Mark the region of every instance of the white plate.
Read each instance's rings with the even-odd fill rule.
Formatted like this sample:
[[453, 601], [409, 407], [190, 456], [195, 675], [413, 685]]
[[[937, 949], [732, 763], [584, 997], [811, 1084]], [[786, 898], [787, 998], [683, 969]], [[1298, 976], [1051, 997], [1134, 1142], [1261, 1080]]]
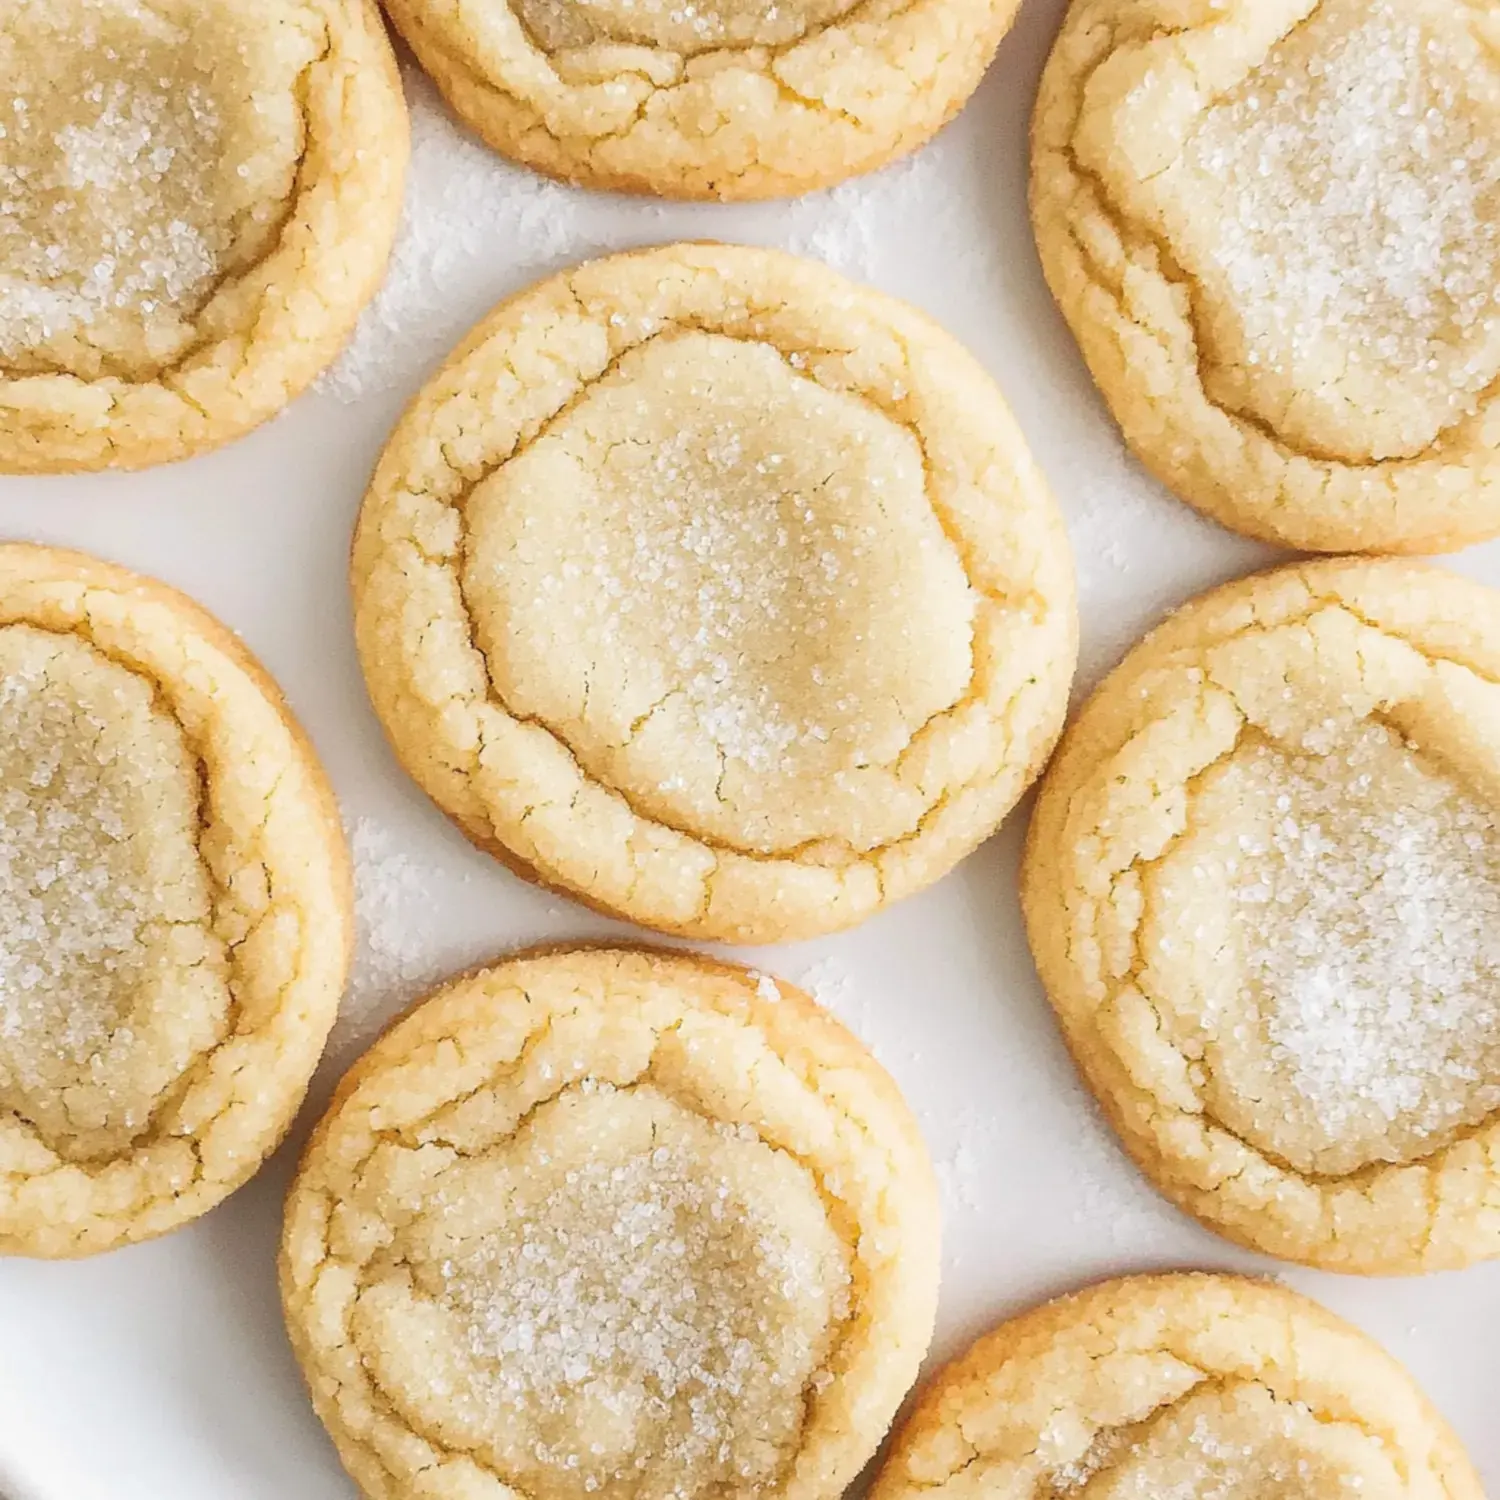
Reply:
[[[541, 185], [457, 137], [420, 88], [414, 198], [425, 222], [354, 364], [362, 402], [313, 393], [272, 426], [220, 454], [154, 474], [0, 482], [0, 533], [84, 547], [180, 585], [241, 631], [283, 685], [323, 753], [366, 856], [366, 912], [375, 922], [356, 1007], [370, 1020], [397, 1000], [391, 991], [520, 943], [620, 930], [515, 879], [468, 847], [410, 786], [387, 752], [362, 691], [350, 635], [344, 567], [349, 533], [365, 480], [396, 412], [435, 358], [496, 298], [583, 253], [682, 237], [737, 239], [813, 251], [925, 308], [962, 337], [1002, 383], [1070, 518], [1081, 575], [1085, 686], [1170, 605], [1273, 556], [1210, 525], [1158, 490], [1125, 455], [1044, 288], [1026, 221], [1026, 118], [1062, 0], [1031, 0], [977, 99], [931, 150], [870, 182], [798, 204], [728, 208], [624, 201]], [[917, 1110], [946, 1183], [945, 1281], [935, 1359], [950, 1354], [988, 1324], [1045, 1296], [1113, 1272], [1171, 1266], [1278, 1269], [1213, 1237], [1162, 1204], [1120, 1156], [1079, 1089], [1034, 976], [1020, 925], [1015, 879], [1023, 814], [948, 880], [849, 935], [761, 955], [758, 961], [793, 980], [806, 977], [876, 1048]], [[169, 1239], [80, 1264], [0, 1263], [0, 1488], [13, 1500], [346, 1500], [354, 1495], [307, 1405], [279, 1322], [273, 1262], [291, 1147], [227, 1205]], [[1493, 1493], [1500, 1491], [1500, 1263], [1462, 1273], [1407, 1281], [1361, 1281], [1292, 1270], [1286, 1279], [1371, 1331], [1408, 1364], [1468, 1444]], [[1455, 557], [1451, 565], [1500, 585], [1500, 545]], [[347, 1031], [317, 1085], [320, 1102], [350, 1047]]]

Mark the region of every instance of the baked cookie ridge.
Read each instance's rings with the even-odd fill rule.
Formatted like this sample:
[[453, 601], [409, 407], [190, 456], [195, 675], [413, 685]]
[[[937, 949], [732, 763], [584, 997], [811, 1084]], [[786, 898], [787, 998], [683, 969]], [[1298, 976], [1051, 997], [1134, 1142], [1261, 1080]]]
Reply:
[[578, 5], [529, 0], [500, 5], [449, 4], [423, 0], [398, 0], [387, 7], [400, 31], [458, 113], [497, 150], [550, 175], [594, 188], [649, 193], [671, 198], [752, 199], [803, 194], [880, 166], [924, 144], [962, 107], [977, 86], [1018, 8], [1016, 0], [802, 0], [767, 8], [726, 0], [696, 6], [593, 0]]

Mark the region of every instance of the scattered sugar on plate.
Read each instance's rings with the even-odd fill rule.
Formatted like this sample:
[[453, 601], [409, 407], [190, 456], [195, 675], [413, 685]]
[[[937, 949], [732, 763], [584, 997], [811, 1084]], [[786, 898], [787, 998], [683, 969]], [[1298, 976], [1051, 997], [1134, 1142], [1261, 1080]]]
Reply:
[[957, 1217], [962, 1210], [982, 1210], [987, 1202], [986, 1188], [993, 1193], [997, 1179], [992, 1170], [997, 1164], [1003, 1136], [996, 1120], [986, 1118], [973, 1109], [967, 1109], [958, 1117], [955, 1142], [949, 1154], [935, 1163], [946, 1215], [950, 1218]]
[[337, 1052], [366, 1040], [385, 1020], [444, 978], [445, 968], [433, 937], [443, 885], [454, 878], [405, 854], [394, 834], [370, 819], [358, 819], [350, 833], [355, 879], [356, 952], [350, 983], [330, 1045]]
[[890, 230], [929, 213], [942, 186], [933, 153], [922, 151], [869, 176], [848, 181], [829, 190], [800, 199], [790, 206], [789, 221], [781, 241], [790, 252], [818, 259], [858, 281], [876, 281], [890, 243]]
[[781, 1002], [782, 996], [779, 986], [773, 977], [763, 972], [751, 969], [748, 973], [755, 986], [755, 991], [758, 999], [768, 1004], [777, 1004]]
[[402, 385], [447, 353], [466, 329], [466, 314], [454, 310], [454, 287], [468, 287], [479, 270], [492, 263], [515, 273], [512, 290], [524, 283], [527, 271], [539, 274], [581, 256], [586, 249], [576, 196], [569, 190], [502, 158], [455, 122], [427, 77], [408, 63], [402, 73], [412, 118], [412, 151], [402, 223], [385, 282], [364, 315], [339, 361], [319, 380], [318, 389], [348, 404]]

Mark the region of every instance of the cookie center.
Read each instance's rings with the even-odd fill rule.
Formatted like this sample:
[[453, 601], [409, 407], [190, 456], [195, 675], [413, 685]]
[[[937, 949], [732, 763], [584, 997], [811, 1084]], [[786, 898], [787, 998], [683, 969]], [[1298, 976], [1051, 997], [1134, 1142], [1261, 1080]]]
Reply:
[[770, 5], [753, 0], [721, 0], [696, 4], [693, 0], [516, 0], [516, 12], [532, 36], [544, 50], [555, 51], [614, 42], [660, 48], [687, 56], [716, 48], [787, 45], [830, 24], [856, 7], [860, 0], [778, 0]]
[[1410, 0], [1324, 0], [1310, 19], [1292, 30], [1242, 83], [1205, 112], [1186, 144], [1180, 205], [1169, 212], [1173, 250], [1201, 285], [1200, 327], [1209, 393], [1218, 403], [1256, 417], [1294, 445], [1321, 455], [1358, 463], [1419, 454], [1473, 410], [1500, 369], [1500, 72], [1451, 7]]
[[16, 374], [63, 372], [90, 379], [109, 374], [135, 380], [153, 378], [191, 350], [196, 321], [220, 284], [248, 270], [270, 250], [290, 203], [304, 140], [297, 79], [323, 45], [317, 26], [290, 0], [250, 6], [179, 0], [15, 0], [0, 36], [0, 366]]
[[392, 1276], [362, 1295], [360, 1342], [386, 1390], [423, 1426], [470, 1450], [522, 1493], [675, 1496], [753, 1494], [778, 1482], [798, 1449], [808, 1391], [820, 1380], [851, 1292], [848, 1258], [807, 1170], [746, 1132], [707, 1123], [653, 1090], [581, 1086], [540, 1107], [501, 1153], [459, 1163], [431, 1182], [413, 1237], [408, 1281]]
[[1221, 849], [1230, 916], [1227, 940], [1240, 954], [1241, 971], [1254, 1005], [1255, 1024], [1220, 1038], [1226, 1097], [1214, 1105], [1231, 1128], [1302, 1169], [1347, 1173], [1375, 1161], [1400, 1162], [1424, 1156], [1500, 1108], [1500, 864], [1493, 811], [1384, 725], [1365, 724], [1322, 754], [1290, 754], [1258, 740], [1237, 751], [1213, 797], [1234, 812], [1236, 834]]
[[972, 673], [973, 589], [925, 494], [923, 457], [912, 435], [874, 407], [818, 384], [769, 347], [697, 332], [657, 339], [628, 354], [539, 440], [476, 489], [469, 502], [465, 592], [496, 688], [512, 713], [541, 720], [563, 736], [586, 769], [659, 821], [751, 851], [778, 852], [825, 837], [867, 848], [902, 835], [909, 811], [882, 787], [920, 727], [963, 697]]
[[155, 707], [149, 685], [77, 639], [13, 625], [0, 631], [0, 701], [6, 732], [0, 739], [0, 1107], [21, 1114], [57, 1152], [75, 1160], [114, 1154], [146, 1128], [157, 1103], [190, 1063], [223, 1035], [229, 1003], [219, 948], [208, 932], [212, 903], [196, 846], [198, 779], [179, 727]]
[[1305, 1496], [1346, 1494], [1395, 1499], [1406, 1492], [1405, 1482], [1383, 1449], [1356, 1425], [1324, 1421], [1304, 1405], [1282, 1400], [1262, 1385], [1234, 1382], [1217, 1389], [1201, 1389], [1134, 1428], [1105, 1428], [1083, 1459], [1054, 1474], [1050, 1495], [1092, 1500], [1304, 1500]]

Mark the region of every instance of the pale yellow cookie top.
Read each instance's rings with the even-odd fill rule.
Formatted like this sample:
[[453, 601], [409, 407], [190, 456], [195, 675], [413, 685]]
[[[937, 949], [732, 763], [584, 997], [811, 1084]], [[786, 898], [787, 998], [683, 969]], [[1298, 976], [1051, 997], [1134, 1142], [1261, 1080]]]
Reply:
[[899, 1435], [872, 1491], [873, 1500], [973, 1500], [1000, 1495], [1012, 1500], [1292, 1500], [1346, 1496], [1375, 1500], [1482, 1500], [1480, 1481], [1457, 1439], [1399, 1364], [1363, 1334], [1309, 1300], [1278, 1286], [1228, 1276], [1168, 1275], [1122, 1278], [1057, 1300], [1001, 1325], [934, 1378]]
[[527, 955], [457, 980], [401, 1020], [348, 1075], [311, 1144], [288, 1202], [281, 1275], [289, 1328], [315, 1403], [350, 1472], [370, 1500], [421, 1494], [439, 1500], [502, 1492], [529, 1500], [583, 1500], [583, 1496], [835, 1499], [870, 1457], [916, 1373], [932, 1331], [937, 1289], [937, 1205], [933, 1175], [915, 1125], [891, 1082], [853, 1037], [798, 992], [762, 975], [686, 955], [597, 949]]
[[1459, 1265], [1500, 1252], [1500, 865], [1495, 828], [1500, 786], [1500, 594], [1433, 569], [1400, 561], [1341, 561], [1290, 567], [1227, 586], [1185, 607], [1132, 652], [1083, 710], [1045, 780], [1029, 839], [1022, 889], [1033, 949], [1074, 1054], [1134, 1156], [1169, 1197], [1231, 1237], [1276, 1255], [1355, 1272], [1410, 1272]]
[[817, 265], [768, 251], [685, 245], [594, 262], [532, 288], [484, 323], [414, 404], [390, 441], [362, 513], [353, 566], [360, 648], [373, 699], [408, 770], [473, 837], [544, 881], [653, 927], [738, 941], [776, 940], [847, 925], [938, 877], [996, 827], [1039, 767], [1060, 724], [1075, 654], [1071, 566], [1060, 518], [996, 389], [955, 343], [920, 316]]
[[0, 1252], [52, 1256], [87, 1254], [162, 1233], [207, 1210], [251, 1175], [288, 1127], [319, 1057], [342, 992], [351, 938], [349, 871], [335, 809], [321, 771], [270, 682], [227, 631], [173, 591], [79, 555], [11, 544], [0, 548], [0, 703], [7, 727], [0, 754]]
[[1018, 0], [781, 0], [771, 6], [742, 0], [502, 0], [390, 0], [386, 8], [416, 54], [461, 115], [497, 149], [544, 172], [591, 186], [686, 198], [760, 198], [805, 193], [871, 169], [922, 144], [962, 106], [977, 85], [1018, 8]]
[[381, 22], [367, 0], [266, 0], [251, 6], [207, 0], [12, 0], [0, 38], [0, 470], [40, 471], [148, 464], [188, 455], [242, 432], [284, 405], [332, 358], [382, 273], [398, 216], [406, 145], [405, 107]]
[[1046, 76], [1036, 118], [1033, 201], [1039, 240], [1050, 281], [1131, 444], [1169, 486], [1229, 526], [1276, 541], [1317, 550], [1423, 551], [1453, 548], [1500, 530], [1500, 414], [1493, 399], [1500, 363], [1500, 28], [1490, 8], [1457, 0], [1075, 0]]

